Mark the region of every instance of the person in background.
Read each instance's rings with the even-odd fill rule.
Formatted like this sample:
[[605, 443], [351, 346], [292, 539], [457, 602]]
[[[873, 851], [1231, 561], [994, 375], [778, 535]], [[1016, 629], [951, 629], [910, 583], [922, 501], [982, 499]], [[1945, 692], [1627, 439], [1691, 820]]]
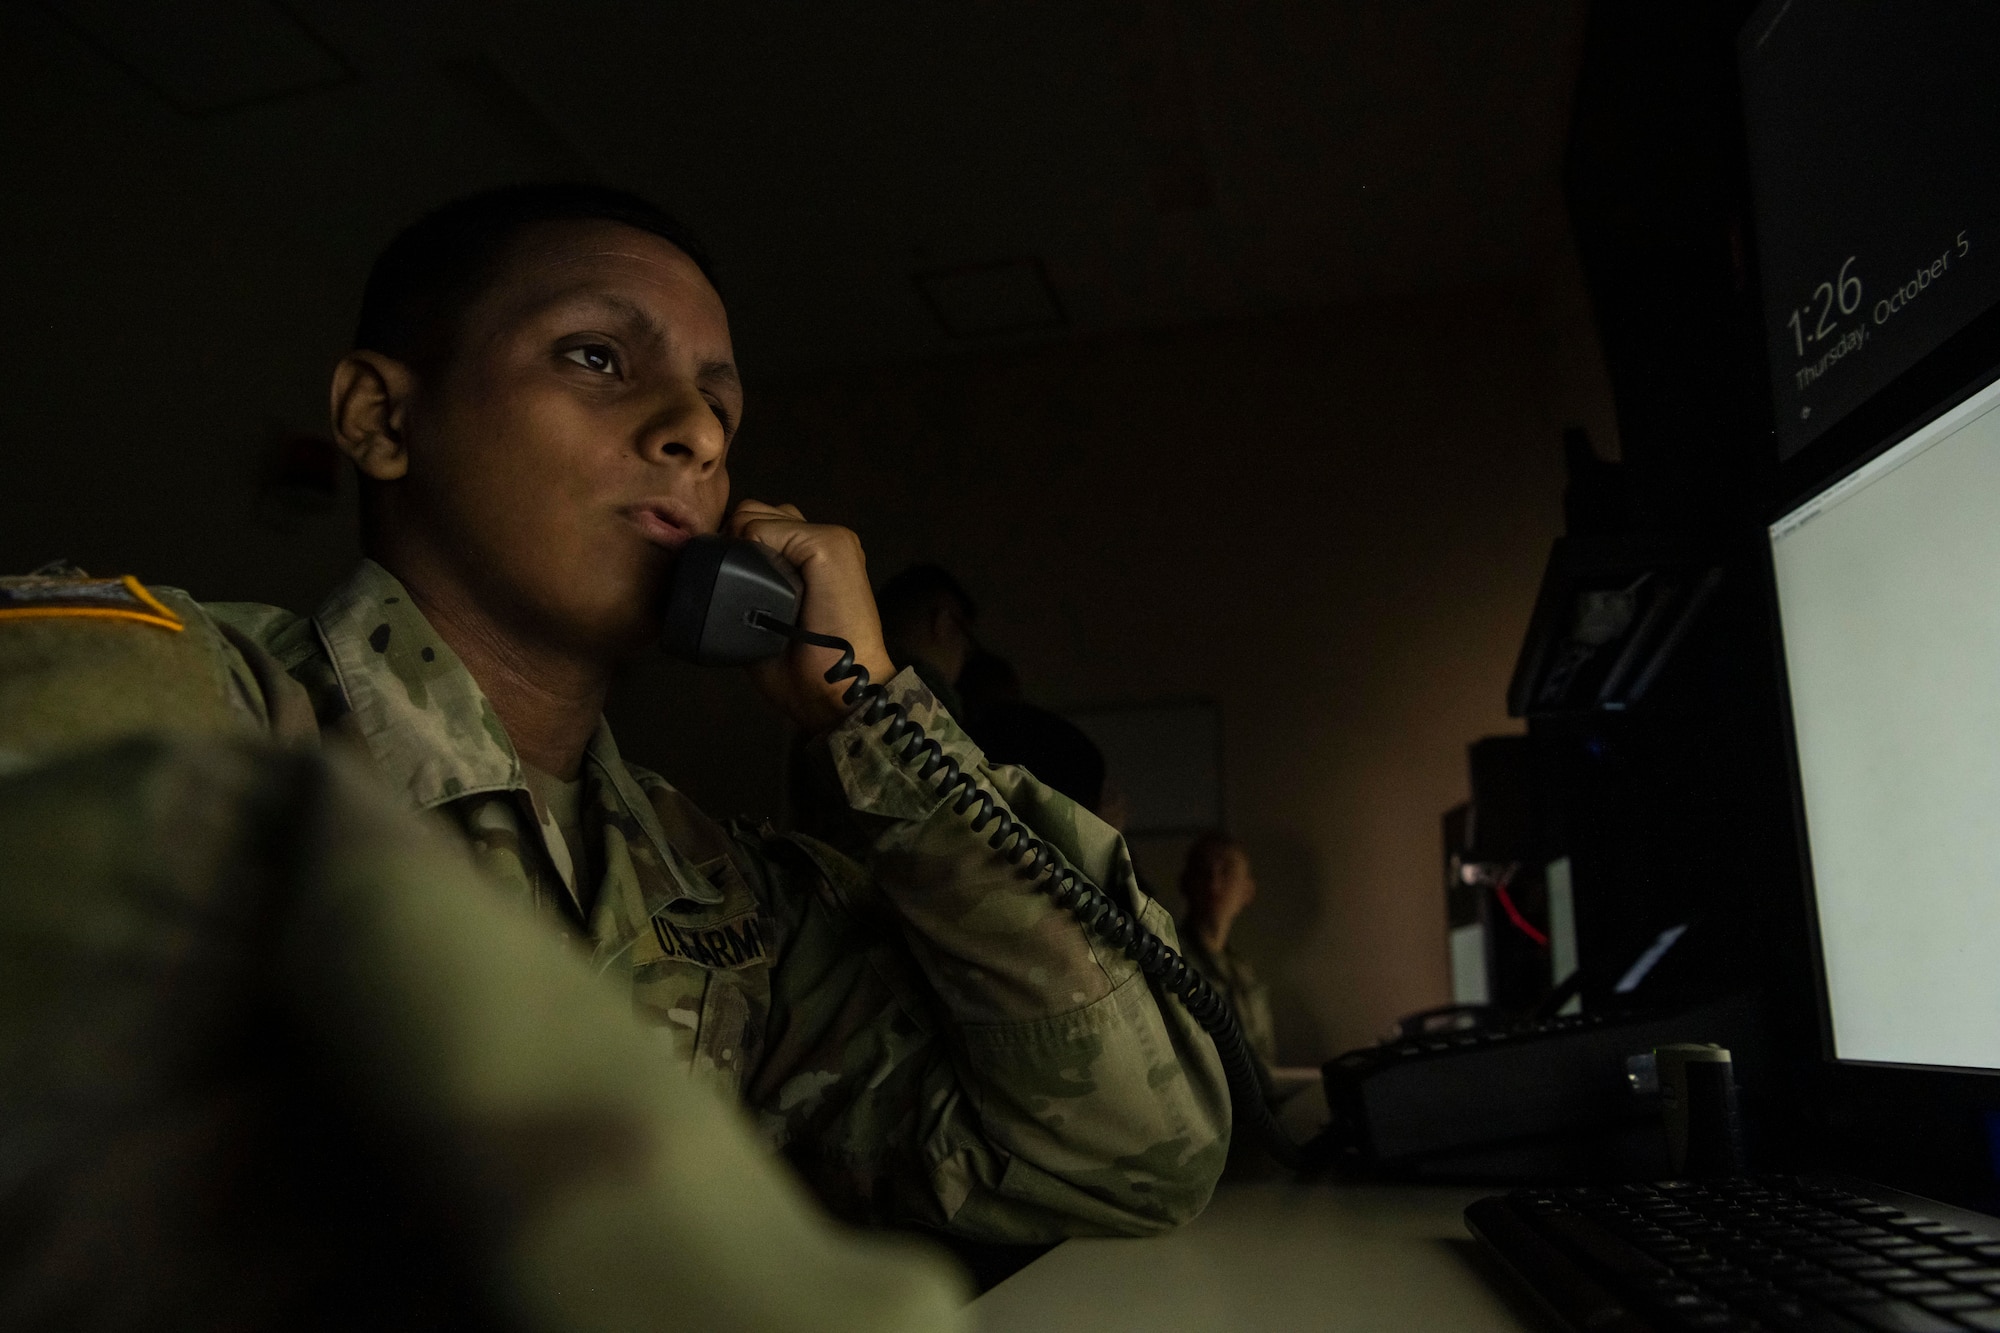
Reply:
[[963, 725], [977, 725], [995, 706], [1023, 701], [1022, 685], [1010, 661], [983, 647], [976, 648], [957, 677], [956, 689], [964, 713], [953, 714], [963, 719]]
[[1184, 955], [1230, 1002], [1253, 1050], [1268, 1065], [1276, 1062], [1275, 1039], [1268, 990], [1247, 961], [1227, 944], [1235, 921], [1256, 897], [1257, 886], [1247, 854], [1239, 840], [1218, 829], [1202, 834], [1189, 849], [1179, 881], [1186, 911], [1178, 926]]
[[1094, 813], [1100, 813], [1106, 780], [1106, 764], [1100, 749], [1079, 727], [1057, 713], [1017, 699], [994, 702], [978, 712], [977, 721], [966, 724], [968, 733], [985, 754], [989, 763], [1020, 766], [1050, 787]]
[[913, 669], [956, 717], [962, 716], [958, 684], [963, 671], [979, 650], [972, 631], [978, 615], [976, 603], [952, 575], [936, 564], [925, 563], [910, 567], [884, 583], [875, 596], [884, 638], [894, 667]]
[[1073, 722], [1023, 699], [1019, 677], [1009, 661], [981, 647], [973, 633], [978, 607], [956, 578], [936, 563], [922, 563], [906, 569], [883, 584], [876, 596], [886, 645], [895, 667], [913, 669], [984, 751], [990, 763], [1019, 766], [1080, 805], [1097, 813], [1105, 780], [1105, 762], [1097, 747]]

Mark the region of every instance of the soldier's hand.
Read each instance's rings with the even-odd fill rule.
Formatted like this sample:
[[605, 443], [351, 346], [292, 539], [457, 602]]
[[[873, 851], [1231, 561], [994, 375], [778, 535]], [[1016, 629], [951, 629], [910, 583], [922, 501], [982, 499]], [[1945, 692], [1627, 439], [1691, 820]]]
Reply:
[[[730, 535], [755, 541], [780, 555], [798, 570], [805, 584], [800, 621], [805, 629], [842, 638], [854, 645], [857, 661], [880, 683], [894, 672], [887, 652], [859, 538], [853, 531], [839, 526], [809, 523], [795, 506], [740, 501], [726, 526]], [[838, 659], [837, 652], [796, 643], [780, 658], [750, 668], [759, 688], [798, 725], [812, 735], [829, 730], [847, 715], [841, 697], [847, 687], [829, 685], [823, 675]]]

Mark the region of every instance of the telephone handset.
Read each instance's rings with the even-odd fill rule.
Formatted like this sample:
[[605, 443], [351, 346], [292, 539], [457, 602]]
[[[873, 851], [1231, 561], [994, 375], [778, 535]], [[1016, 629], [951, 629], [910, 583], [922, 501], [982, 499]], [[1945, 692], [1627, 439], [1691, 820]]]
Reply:
[[1277, 1162], [1302, 1173], [1325, 1165], [1329, 1155], [1325, 1133], [1302, 1147], [1278, 1124], [1264, 1095], [1265, 1075], [1227, 1002], [1194, 968], [1114, 900], [1067, 865], [1056, 850], [1032, 834], [913, 721], [855, 659], [852, 644], [803, 629], [796, 623], [805, 585], [795, 569], [769, 549], [745, 539], [701, 535], [683, 546], [667, 594], [662, 646], [670, 655], [701, 665], [743, 665], [774, 657], [795, 641], [835, 650], [841, 657], [824, 675], [829, 683], [852, 682], [843, 697], [864, 725], [884, 724], [883, 739], [917, 776], [947, 798], [957, 791], [954, 809], [978, 833], [995, 824], [987, 844], [1102, 940], [1122, 950], [1157, 985], [1173, 994], [1213, 1039], [1228, 1081], [1237, 1125], [1248, 1127]]
[[773, 657], [786, 650], [791, 637], [760, 622], [764, 616], [788, 626], [796, 625], [804, 584], [798, 573], [780, 556], [754, 541], [702, 535], [689, 541], [681, 550], [667, 594], [662, 643], [668, 654], [699, 665], [728, 666], [749, 664]]

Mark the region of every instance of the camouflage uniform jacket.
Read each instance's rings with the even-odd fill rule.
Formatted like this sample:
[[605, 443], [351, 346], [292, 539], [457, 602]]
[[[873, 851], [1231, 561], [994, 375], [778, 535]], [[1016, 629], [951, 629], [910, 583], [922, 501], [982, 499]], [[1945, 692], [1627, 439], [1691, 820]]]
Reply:
[[[1029, 1242], [1080, 1234], [1145, 1234], [1184, 1222], [1203, 1208], [1226, 1156], [1230, 1110], [1213, 1045], [1175, 1002], [1158, 998], [1128, 959], [1100, 943], [1013, 871], [880, 741], [880, 728], [845, 722], [824, 740], [858, 825], [873, 839], [861, 860], [758, 823], [714, 823], [659, 776], [625, 764], [603, 723], [584, 757], [584, 827], [598, 892], [577, 895], [571, 856], [557, 825], [531, 794], [505, 729], [471, 676], [386, 569], [367, 561], [309, 620], [268, 606], [171, 600], [203, 631], [228, 638], [252, 707], [278, 736], [342, 735], [357, 743], [406, 802], [455, 826], [493, 881], [563, 919], [599, 970], [630, 979], [634, 1005], [675, 1061], [731, 1088], [829, 1206], [846, 1218], [932, 1225], [978, 1239]], [[911, 671], [889, 682], [890, 693], [960, 762], [1088, 877], [1124, 895], [1150, 928], [1172, 941], [1171, 918], [1138, 890], [1126, 848], [1109, 828], [1018, 768], [991, 767]]]

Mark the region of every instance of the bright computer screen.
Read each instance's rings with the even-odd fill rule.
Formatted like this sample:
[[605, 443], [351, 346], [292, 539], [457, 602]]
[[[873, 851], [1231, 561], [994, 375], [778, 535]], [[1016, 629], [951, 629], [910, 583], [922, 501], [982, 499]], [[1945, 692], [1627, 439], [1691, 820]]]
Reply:
[[1841, 1060], [2000, 1069], [2000, 382], [1941, 415], [1769, 527], [1835, 1056]]

